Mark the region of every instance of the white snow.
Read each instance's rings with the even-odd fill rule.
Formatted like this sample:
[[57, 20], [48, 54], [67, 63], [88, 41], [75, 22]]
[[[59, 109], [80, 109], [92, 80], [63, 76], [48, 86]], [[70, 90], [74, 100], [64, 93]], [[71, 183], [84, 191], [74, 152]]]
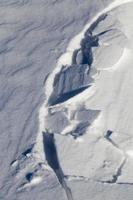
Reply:
[[126, 153], [128, 156], [133, 157], [133, 150], [128, 150]]
[[[132, 93], [128, 87], [129, 82], [132, 86], [132, 75], [133, 51], [132, 45], [127, 44], [127, 46], [123, 49], [123, 53], [122, 55], [113, 66], [105, 69], [100, 67], [97, 72], [93, 77], [94, 78], [94, 82], [91, 87], [87, 89], [83, 92], [70, 99], [64, 103], [55, 106], [54, 108], [58, 109], [67, 109], [69, 114], [72, 116], [74, 111], [81, 106], [85, 106], [86, 109], [92, 109], [102, 111], [98, 117], [86, 131], [88, 135], [92, 134], [98, 142], [99, 146], [96, 146], [96, 150], [92, 150], [96, 157], [98, 156], [100, 163], [100, 156], [98, 151], [102, 148], [105, 157], [101, 159], [106, 159], [106, 150], [105, 146], [110, 148], [109, 152], [113, 151], [114, 156], [110, 162], [114, 159], [113, 167], [108, 169], [110, 174], [111, 174], [113, 170], [116, 172], [116, 166], [118, 167], [125, 162], [127, 154], [131, 160], [133, 156], [133, 149], [125, 151], [125, 150], [114, 145], [103, 139], [107, 131], [107, 130], [118, 131], [121, 133], [124, 128], [124, 132], [129, 132], [132, 136], [132, 130], [131, 120], [127, 121], [132, 116], [130, 112], [132, 101]], [[65, 54], [60, 57], [55, 68], [48, 78], [46, 82], [45, 88], [46, 99], [45, 103], [41, 107], [39, 116], [40, 124], [38, 135], [37, 144], [36, 149], [39, 155], [44, 153], [37, 147], [42, 145], [41, 133], [45, 128], [45, 117], [48, 113], [47, 114], [48, 101], [51, 94], [52, 94], [54, 85], [53, 84], [55, 76], [59, 73], [63, 66], [64, 65], [70, 65], [73, 51], [79, 47], [80, 42], [83, 37], [85, 32], [89, 27], [97, 18], [103, 14], [111, 11], [115, 11], [115, 7], [116, 8], [127, 3], [133, 2], [130, 0], [117, 0], [102, 11], [97, 14], [84, 28], [81, 32], [72, 39], [69, 44]], [[83, 147], [86, 154], [85, 148], [85, 144], [87, 147], [88, 140], [85, 141], [82, 137], [77, 140], [74, 141], [68, 141], [69, 146], [72, 144], [71, 150], [75, 152], [75, 148], [77, 148], [77, 151], [80, 155], [79, 157], [82, 157], [80, 151]], [[62, 157], [64, 169], [69, 172], [73, 172], [77, 170], [77, 174], [82, 174], [81, 165], [76, 168], [78, 161], [79, 163], [79, 158], [76, 158], [75, 164], [73, 168], [72, 158], [69, 158], [67, 167], [67, 161], [64, 161]], [[72, 119], [70, 125], [65, 128], [61, 134], [65, 135], [72, 131], [76, 126], [78, 122], [73, 120]], [[127, 100], [130, 105], [128, 109], [125, 97], [127, 94]], [[88, 168], [82, 175], [88, 175]], [[100, 178], [100, 180], [105, 177], [101, 177], [101, 170], [98, 175]], [[92, 167], [96, 167], [95, 160], [93, 165], [92, 163]], [[83, 157], [83, 166], [86, 162]], [[68, 151], [63, 154], [68, 156]], [[116, 159], [120, 159], [118, 164]], [[109, 161], [105, 164], [109, 165]], [[63, 141], [65, 137], [62, 139], [59, 140]], [[77, 146], [75, 146], [75, 141], [76, 141]], [[115, 158], [115, 156], [116, 155], [119, 157]], [[93, 175], [95, 176], [96, 170]], [[114, 164], [117, 164], [114, 168]], [[84, 146], [81, 148], [82, 144]], [[85, 157], [84, 154], [85, 159], [89, 159]], [[122, 115], [122, 118], [119, 117]], [[90, 163], [87, 165], [91, 165]], [[123, 109], [125, 112], [124, 114]]]
[[37, 176], [33, 178], [30, 183], [30, 186], [39, 184], [42, 180], [42, 177]]

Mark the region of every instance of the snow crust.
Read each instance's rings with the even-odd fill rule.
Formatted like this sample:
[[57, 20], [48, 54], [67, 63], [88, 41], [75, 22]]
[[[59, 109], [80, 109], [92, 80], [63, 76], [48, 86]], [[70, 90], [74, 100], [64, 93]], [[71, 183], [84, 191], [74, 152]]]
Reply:
[[[123, 94], [119, 94], [118, 88], [121, 88], [120, 84], [125, 72], [126, 74], [129, 68], [129, 72], [132, 61], [132, 49], [129, 45], [129, 39], [127, 32], [124, 32], [124, 28], [122, 29], [123, 24], [120, 20], [121, 27], [117, 27], [121, 32], [122, 37], [121, 42], [126, 41], [122, 44], [119, 43], [119, 35], [115, 42], [120, 45], [121, 53], [116, 59], [114, 63], [109, 67], [104, 68], [100, 67], [100, 64], [94, 62], [91, 68], [96, 68], [96, 72], [92, 75], [93, 81], [91, 87], [69, 99], [65, 102], [50, 107], [50, 109], [54, 111], [55, 114], [62, 111], [66, 116], [66, 120], [70, 123], [61, 129], [59, 132], [54, 129], [54, 122], [53, 125], [52, 132], [62, 134], [63, 136], [56, 136], [56, 140], [60, 163], [65, 174], [70, 175], [68, 176], [82, 177], [99, 181], [108, 183], [119, 182], [127, 183], [126, 176], [127, 172], [127, 178], [129, 170], [126, 171], [126, 165], [127, 161], [130, 166], [128, 160], [132, 159], [132, 150], [125, 151], [116, 141], [107, 136], [108, 130], [110, 130], [114, 133], [115, 131], [120, 133], [128, 133], [132, 135], [129, 128], [129, 124], [126, 130], [124, 119], [124, 115], [121, 119], [122, 122], [120, 126], [118, 124], [120, 120], [119, 119], [120, 110], [125, 107], [123, 103], [125, 102], [124, 97], [124, 89]], [[71, 67], [71, 58], [74, 50], [80, 48], [80, 42], [89, 26], [102, 14], [107, 12], [109, 16], [110, 10], [115, 15], [118, 7], [126, 3], [130, 6], [130, 1], [115, 1], [101, 12], [88, 24], [85, 27], [81, 33], [74, 37], [69, 44], [65, 54], [62, 55], [59, 59], [55, 70], [51, 73], [46, 82], [46, 90], [47, 101], [46, 106], [48, 106], [50, 97], [55, 87], [54, 82], [56, 76], [61, 76], [63, 66]], [[82, 109], [85, 109], [92, 113], [90, 110], [95, 110], [100, 111], [100, 114], [90, 122], [88, 117], [88, 124], [84, 124], [78, 120], [74, 117], [79, 110], [80, 113]], [[113, 156], [109, 160], [116, 165], [115, 167], [107, 164], [109, 156], [108, 154], [102, 159], [99, 154], [98, 145], [100, 146], [102, 154], [104, 156], [104, 150], [102, 153], [102, 147], [105, 147], [105, 152], [109, 151], [106, 148], [106, 141], [108, 149], [111, 144], [111, 150], [109, 150]], [[81, 143], [75, 143], [74, 138], [64, 137], [65, 135], [70, 135], [74, 136], [78, 134], [78, 136], [87, 134], [88, 139], [82, 136]], [[92, 140], [93, 136], [97, 138], [95, 144], [91, 141], [88, 145], [89, 136]], [[81, 155], [84, 151], [85, 156], [89, 153], [93, 155], [85, 157]], [[44, 129], [49, 124], [44, 119]], [[105, 43], [105, 47], [110, 45], [111, 39], [110, 39], [109, 43]], [[105, 140], [104, 145], [100, 142]], [[92, 150], [88, 149], [92, 145]], [[124, 169], [124, 179], [122, 172]], [[50, 122], [52, 123], [52, 118], [50, 118]], [[67, 150], [67, 146], [69, 146], [69, 151]], [[95, 58], [97, 61], [97, 53]], [[131, 91], [127, 94], [131, 95]], [[62, 84], [62, 89], [65, 88]], [[127, 90], [125, 85], [125, 92]], [[118, 98], [124, 99], [122, 101]], [[114, 157], [118, 154], [117, 158]], [[94, 155], [94, 164], [93, 161], [93, 157]], [[114, 52], [120, 49], [118, 48]], [[96, 150], [94, 149], [96, 145]], [[106, 163], [104, 167], [104, 162]], [[91, 171], [92, 168], [94, 172]], [[122, 9], [124, 9], [123, 5]]]
[[[119, 199], [131, 200], [133, 193], [132, 187], [133, 183], [132, 169], [133, 165], [133, 148], [132, 101], [133, 97], [132, 88], [133, 83], [132, 78], [133, 72], [132, 68], [133, 60], [133, 29], [132, 22], [133, 16], [132, 12], [133, 6], [132, 0], [118, 0], [111, 2], [105, 9], [102, 1], [94, 1], [89, 3], [85, 0], [70, 1], [38, 0], [38, 4], [35, 0], [12, 0], [11, 2], [5, 1], [0, 1], [0, 9], [1, 13], [0, 26], [0, 54], [1, 68], [0, 66], [1, 86], [0, 108], [1, 114], [1, 158], [0, 199], [11, 200], [46, 199], [73, 200], [87, 199], [97, 200], [106, 198], [110, 200]], [[93, 49], [93, 62], [91, 66], [72, 65], [72, 58], [74, 50], [78, 49], [86, 31], [101, 15], [107, 13], [107, 17], [98, 23], [93, 32], [94, 35], [109, 30], [99, 38], [99, 46]], [[45, 156], [43, 138], [45, 131], [54, 134], [55, 143], [57, 150], [59, 163], [64, 175], [64, 183], [65, 187], [62, 187], [57, 176], [48, 164]], [[71, 190], [72, 197], [63, 189], [67, 186]], [[76, 9], [69, 9], [72, 7]]]

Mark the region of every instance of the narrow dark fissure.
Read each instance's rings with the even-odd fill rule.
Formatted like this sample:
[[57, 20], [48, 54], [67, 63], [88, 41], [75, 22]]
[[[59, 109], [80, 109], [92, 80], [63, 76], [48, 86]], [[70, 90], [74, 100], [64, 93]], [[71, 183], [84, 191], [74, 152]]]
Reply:
[[113, 184], [115, 183], [120, 184], [116, 182], [119, 180], [117, 179], [121, 176], [122, 172], [122, 169], [125, 163], [125, 159], [119, 167], [116, 173], [116, 174], [113, 175], [112, 180], [106, 181], [103, 183]]
[[[112, 183], [110, 184], [115, 183], [116, 183], [118, 179], [121, 175], [122, 173], [122, 169], [126, 161], [126, 157], [123, 162], [121, 164], [117, 170], [116, 174], [114, 175], [113, 176], [112, 180], [105, 182], [108, 183]], [[113, 133], [113, 131], [109, 130], [108, 130], [105, 136], [105, 137], [112, 145], [118, 149], [120, 149], [118, 145], [110, 138]]]
[[65, 93], [58, 97], [55, 101], [53, 100], [51, 100], [50, 105], [52, 105], [52, 106], [57, 104], [62, 103], [77, 95], [81, 93], [85, 90], [89, 88], [91, 86], [89, 85], [87, 86], [85, 86], [76, 90], [71, 91], [67, 93]]
[[88, 30], [85, 32], [90, 31], [88, 32], [92, 31], [90, 32], [94, 31], [94, 30], [98, 25], [100, 22], [105, 20], [108, 15], [109, 14], [105, 13], [101, 15], [100, 15], [96, 21], [92, 23]]
[[33, 177], [33, 173], [29, 173], [27, 174], [26, 175], [26, 179], [30, 182], [31, 181]]
[[66, 195], [68, 200], [73, 200], [73, 199], [72, 195], [71, 190], [67, 185], [65, 179], [65, 177], [60, 165], [58, 157], [55, 143], [54, 134], [52, 133], [47, 132], [43, 132], [43, 140], [44, 150], [47, 162], [51, 168], [52, 168], [56, 175], [59, 181], [59, 182], [65, 191]]
[[27, 156], [28, 153], [29, 155], [32, 151], [34, 146], [34, 144], [31, 144], [29, 148], [25, 150], [22, 154], [23, 156]]
[[101, 21], [105, 20], [108, 15], [106, 14], [108, 13], [106, 13], [102, 15], [93, 23], [91, 25], [86, 31], [84, 35], [84, 37], [81, 41], [80, 44], [80, 48], [75, 50], [73, 53], [72, 60], [72, 64], [83, 64], [81, 65], [88, 64], [90, 66], [92, 65], [93, 61], [93, 57], [92, 48], [94, 47], [98, 47], [99, 45], [99, 36], [103, 35], [104, 34], [109, 31], [111, 30], [106, 30], [102, 32], [95, 35], [93, 35], [93, 32], [94, 30]]
[[105, 139], [106, 139], [115, 147], [118, 149], [119, 149], [119, 146], [112, 140], [110, 136], [114, 133], [112, 132], [114, 131], [108, 130], [105, 136], [104, 135]]

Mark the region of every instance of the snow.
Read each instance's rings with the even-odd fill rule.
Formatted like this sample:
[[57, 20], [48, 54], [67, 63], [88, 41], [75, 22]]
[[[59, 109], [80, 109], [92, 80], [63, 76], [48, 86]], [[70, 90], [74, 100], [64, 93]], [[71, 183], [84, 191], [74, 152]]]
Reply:
[[126, 153], [128, 156], [133, 157], [133, 151], [132, 150], [128, 150]]
[[35, 185], [39, 184], [42, 180], [42, 178], [40, 177], [34, 177], [31, 182], [30, 185]]
[[[62, 1], [34, 0], [12, 0], [10, 1], [0, 1], [0, 60], [1, 64], [0, 69], [0, 82], [1, 88], [0, 107], [1, 133], [0, 156], [2, 161], [0, 167], [1, 172], [0, 183], [0, 199], [11, 200], [45, 199], [49, 200], [53, 199], [66, 200], [66, 194], [53, 171], [47, 163], [44, 150], [43, 137], [42, 132], [48, 131], [54, 134], [59, 163], [65, 176], [66, 182], [72, 193], [73, 199], [80, 200], [93, 199], [91, 200], [107, 199], [111, 200], [118, 199], [132, 200], [133, 190], [132, 191], [133, 179], [132, 173], [133, 163], [133, 145], [132, 104], [133, 94], [132, 89], [133, 81], [132, 77], [133, 73], [132, 65], [133, 61], [133, 44], [132, 40], [133, 34], [133, 29], [132, 22], [133, 16], [132, 12], [133, 6], [132, 0], [101, 1], [75, 0]], [[79, 66], [75, 68], [71, 65], [73, 50], [80, 48], [80, 42], [83, 37], [85, 32], [98, 17], [106, 13], [109, 15], [103, 21], [99, 23], [94, 31], [94, 35], [106, 30], [112, 30], [100, 37], [99, 46], [93, 49], [94, 61], [89, 72], [86, 66]], [[111, 3], [105, 8], [103, 3]], [[31, 181], [26, 177], [32, 175]], [[69, 94], [76, 91], [72, 96]], [[111, 132], [110, 136], [107, 131]], [[68, 97], [65, 99], [66, 93]]]
[[[63, 109], [67, 110], [66, 114], [66, 118], [70, 121], [69, 125], [61, 132], [62, 136], [56, 136], [56, 141], [59, 158], [63, 171], [67, 174], [71, 176], [82, 177], [103, 182], [113, 182], [114, 181], [119, 183], [119, 180], [123, 180], [124, 183], [126, 179], [126, 172], [128, 178], [128, 170], [126, 171], [127, 156], [132, 155], [132, 150], [126, 150], [116, 141], [114, 139], [106, 138], [106, 134], [108, 130], [116, 131], [123, 132], [129, 132], [129, 126], [125, 126], [124, 120], [125, 116], [122, 117], [123, 125], [118, 126], [119, 118], [118, 120], [120, 110], [125, 107], [121, 103], [126, 101], [120, 101], [117, 95], [118, 89], [122, 80], [123, 74], [131, 70], [130, 65], [132, 62], [132, 49], [130, 44], [129, 46], [129, 38], [127, 38], [127, 43], [121, 45], [122, 52], [121, 56], [117, 56], [115, 63], [113, 63], [111, 67], [101, 68], [98, 65], [96, 75], [93, 75], [93, 82], [91, 87], [60, 104], [56, 105], [53, 109], [56, 107], [63, 111]], [[57, 74], [61, 75], [60, 71], [61, 72], [63, 65], [69, 65], [66, 67], [70, 67], [70, 57], [72, 56], [72, 52], [79, 47], [80, 42], [89, 26], [93, 22], [102, 14], [107, 12], [110, 13], [110, 11], [116, 13], [116, 8], [123, 4], [132, 2], [122, 1], [116, 1], [111, 4], [96, 16], [90, 23], [86, 25], [82, 32], [72, 39], [68, 46], [65, 53], [59, 58], [59, 62], [55, 69], [49, 77], [49, 79], [46, 85], [48, 89], [48, 94], [46, 90], [46, 96], [50, 97], [50, 96], [55, 88], [54, 79]], [[91, 125], [87, 125], [82, 133], [84, 136], [84, 134], [91, 138], [96, 137], [96, 144], [93, 142], [88, 144], [88, 140], [85, 136], [79, 137], [79, 142], [77, 143], [78, 139], [75, 140], [71, 137], [64, 137], [64, 135], [75, 134], [78, 126], [81, 128], [81, 122], [75, 119], [75, 115], [78, 111], [79, 107], [85, 107], [86, 109], [99, 110], [100, 114], [94, 120]], [[110, 159], [110, 162], [117, 165], [116, 169], [113, 165], [107, 164], [108, 162], [109, 155], [105, 156], [104, 158], [100, 157], [98, 148], [101, 148], [101, 154], [104, 155], [104, 151], [109, 151], [113, 155]], [[102, 171], [102, 167], [103, 163], [102, 159], [106, 162], [109, 172], [105, 173]], [[93, 165], [93, 156], [87, 159], [85, 156], [87, 152], [91, 152], [95, 155], [94, 160], [97, 160], [97, 164], [95, 161]], [[118, 175], [123, 168], [125, 175]], [[119, 154], [116, 159], [119, 163], [115, 163], [115, 155]], [[106, 141], [107, 143], [107, 149], [102, 151], [102, 147], [106, 148]], [[119, 95], [124, 99], [124, 90], [122, 94]], [[84, 151], [84, 156], [82, 157], [80, 152]], [[126, 32], [123, 31], [123, 36], [127, 36]], [[92, 144], [93, 148], [88, 150], [88, 149]], [[114, 42], [118, 42], [119, 46], [119, 38]], [[47, 85], [52, 84], [50, 89]], [[78, 145], [78, 147], [76, 144], [82, 144], [82, 147]], [[67, 146], [69, 146], [69, 153], [67, 150]], [[128, 112], [127, 105], [126, 107], [126, 113]], [[110, 147], [113, 148], [110, 150], [106, 150]], [[93, 167], [94, 172], [90, 171]], [[120, 50], [117, 48], [114, 52]], [[106, 44], [110, 45], [110, 43], [104, 43]], [[116, 179], [112, 180], [114, 176]], [[117, 14], [118, 18], [119, 18], [118, 12]], [[68, 63], [66, 62], [68, 57]], [[107, 141], [103, 139], [105, 137]], [[84, 167], [86, 162], [86, 168]], [[120, 178], [124, 176], [124, 179]], [[78, 162], [80, 164], [78, 167]], [[47, 126], [47, 123], [44, 125]], [[115, 105], [117, 102], [117, 106]]]

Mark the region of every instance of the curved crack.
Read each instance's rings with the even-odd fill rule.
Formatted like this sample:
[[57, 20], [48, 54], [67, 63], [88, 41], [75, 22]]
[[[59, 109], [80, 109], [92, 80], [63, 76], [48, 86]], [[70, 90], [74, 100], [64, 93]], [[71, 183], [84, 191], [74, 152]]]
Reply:
[[118, 168], [116, 174], [113, 175], [113, 179], [105, 182], [108, 183], [116, 183], [117, 182], [119, 177], [122, 175], [122, 169], [125, 164], [127, 160], [127, 157], [125, 152], [123, 152], [125, 151], [121, 149], [118, 144], [115, 143], [110, 137], [113, 133], [113, 131], [109, 130], [108, 130], [105, 136], [105, 139], [109, 142], [116, 148], [122, 152], [124, 157], [122, 162]]

